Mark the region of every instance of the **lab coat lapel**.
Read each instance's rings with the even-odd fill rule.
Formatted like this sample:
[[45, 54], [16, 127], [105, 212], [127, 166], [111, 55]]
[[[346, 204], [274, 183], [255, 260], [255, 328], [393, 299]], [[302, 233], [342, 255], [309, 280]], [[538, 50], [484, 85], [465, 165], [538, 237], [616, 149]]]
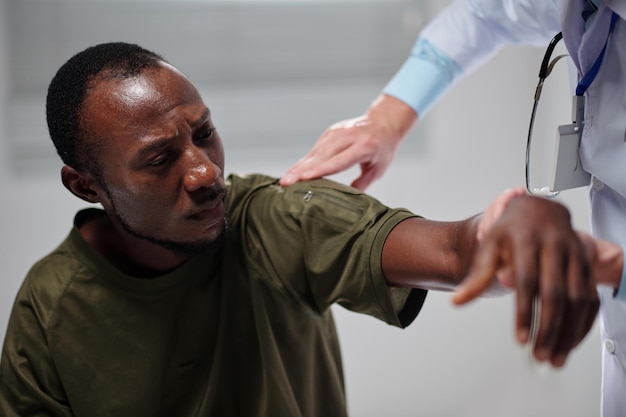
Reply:
[[580, 70], [580, 64], [578, 54], [583, 34], [585, 30], [585, 23], [581, 15], [585, 1], [583, 0], [558, 0], [558, 5], [560, 12], [560, 24], [565, 44], [568, 51], [576, 67]]

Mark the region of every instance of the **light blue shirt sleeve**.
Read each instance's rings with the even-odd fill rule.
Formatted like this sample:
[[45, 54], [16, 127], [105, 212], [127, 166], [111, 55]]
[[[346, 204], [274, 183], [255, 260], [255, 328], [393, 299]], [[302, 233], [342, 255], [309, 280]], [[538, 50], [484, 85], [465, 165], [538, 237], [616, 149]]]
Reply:
[[433, 45], [427, 39], [418, 38], [408, 58], [400, 69], [384, 88], [383, 93], [394, 97], [406, 103], [415, 110], [420, 117], [424, 116], [441, 95], [445, 92], [462, 73], [460, 68], [455, 61]]
[[[615, 294], [615, 298], [620, 300], [622, 301], [626, 301], [626, 262], [624, 262], [624, 264], [620, 281], [620, 284]], [[626, 254], [626, 245], [623, 245], [622, 248], [625, 254]]]
[[424, 116], [442, 94], [446, 92], [457, 80], [470, 73], [481, 65], [507, 44], [547, 45], [548, 41], [561, 29], [555, 0], [455, 0], [423, 28], [415, 43], [407, 60], [385, 87], [383, 93], [399, 99], [414, 109], [420, 117]]

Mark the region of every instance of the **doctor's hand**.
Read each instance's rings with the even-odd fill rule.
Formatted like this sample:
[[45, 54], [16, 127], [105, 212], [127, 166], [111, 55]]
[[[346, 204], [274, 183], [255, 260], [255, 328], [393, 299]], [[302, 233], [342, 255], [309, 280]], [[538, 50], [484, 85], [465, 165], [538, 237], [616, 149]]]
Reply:
[[[485, 212], [478, 228], [477, 237], [480, 241], [470, 272], [453, 297], [454, 304], [465, 304], [478, 296], [497, 279], [501, 284], [514, 290], [516, 298], [516, 337], [521, 344], [534, 343], [533, 354], [538, 361], [550, 361], [553, 366], [559, 367], [563, 365], [569, 353], [582, 341], [593, 325], [599, 306], [594, 275], [598, 259], [598, 247], [590, 236], [583, 236], [572, 229], [569, 211], [561, 204], [542, 198], [526, 196], [523, 189], [509, 190], [497, 198]], [[535, 313], [533, 305], [535, 298], [540, 306], [538, 316], [533, 317]], [[538, 323], [536, 334], [531, 334], [533, 319]]]
[[351, 186], [363, 191], [384, 173], [392, 162], [398, 146], [417, 119], [415, 111], [405, 103], [390, 96], [383, 95], [378, 98], [364, 115], [335, 123], [323, 132], [312, 149], [286, 172], [279, 182], [283, 187], [297, 182], [334, 174], [348, 169], [360, 163], [361, 175], [352, 182]]

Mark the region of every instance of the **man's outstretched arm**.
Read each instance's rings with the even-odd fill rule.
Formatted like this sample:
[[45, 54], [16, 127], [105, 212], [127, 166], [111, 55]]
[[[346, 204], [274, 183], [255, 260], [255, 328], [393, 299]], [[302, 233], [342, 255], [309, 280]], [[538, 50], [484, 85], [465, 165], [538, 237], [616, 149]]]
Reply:
[[[461, 290], [455, 296], [455, 303], [465, 303], [482, 294], [500, 292], [506, 287], [513, 288], [516, 296], [516, 336], [521, 343], [527, 343], [530, 338], [534, 299], [538, 297], [541, 307], [538, 332], [534, 348], [534, 356], [541, 361], [549, 360], [554, 366], [561, 366], [569, 353], [585, 336], [591, 328], [599, 307], [593, 272], [600, 266], [590, 262], [598, 260], [593, 248], [582, 242], [578, 234], [572, 227], [568, 210], [560, 204], [541, 198], [526, 196], [517, 196], [508, 203], [500, 216], [479, 241], [477, 237], [481, 216], [476, 216], [461, 222], [438, 222], [421, 219], [408, 219], [397, 225], [388, 237], [383, 250], [383, 269], [389, 285], [437, 290]], [[506, 282], [499, 282], [497, 276], [510, 277]]]

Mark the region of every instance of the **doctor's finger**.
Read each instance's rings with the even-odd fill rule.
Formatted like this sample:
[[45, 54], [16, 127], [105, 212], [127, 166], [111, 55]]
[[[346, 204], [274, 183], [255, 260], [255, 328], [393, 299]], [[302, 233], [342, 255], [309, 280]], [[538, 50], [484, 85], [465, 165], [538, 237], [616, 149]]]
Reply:
[[387, 165], [380, 163], [361, 163], [361, 175], [351, 182], [351, 187], [364, 191], [376, 180], [382, 176], [386, 169]]
[[337, 173], [347, 169], [365, 158], [366, 154], [357, 147], [346, 146], [341, 140], [319, 148], [313, 149], [289, 169], [280, 181], [281, 185], [290, 185], [301, 180], [307, 180]]

